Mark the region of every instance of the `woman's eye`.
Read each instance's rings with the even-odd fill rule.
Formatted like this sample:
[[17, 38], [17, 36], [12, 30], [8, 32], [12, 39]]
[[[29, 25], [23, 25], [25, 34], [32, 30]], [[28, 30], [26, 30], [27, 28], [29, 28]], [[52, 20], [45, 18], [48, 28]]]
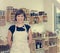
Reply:
[[22, 15], [21, 17], [23, 17]]
[[18, 17], [20, 17], [19, 15]]
[[20, 17], [24, 17], [22, 16], [17, 16]]

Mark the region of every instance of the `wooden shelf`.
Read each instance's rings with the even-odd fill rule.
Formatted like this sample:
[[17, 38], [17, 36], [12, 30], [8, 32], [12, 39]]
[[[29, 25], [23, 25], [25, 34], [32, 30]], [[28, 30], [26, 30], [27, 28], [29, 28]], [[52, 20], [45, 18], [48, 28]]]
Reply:
[[52, 45], [48, 47], [54, 47], [58, 45]]
[[57, 36], [51, 36], [53, 37], [48, 37], [51, 38], [57, 38]]
[[33, 38], [33, 40], [41, 40], [45, 38], [43, 38]]
[[[39, 51], [40, 49], [43, 49], [45, 51], [45, 53], [47, 52], [47, 53], [53, 53], [54, 52], [57, 53], [57, 52], [55, 52], [55, 51], [57, 51], [56, 49], [57, 49], [57, 38], [59, 38], [57, 36], [51, 36], [51, 37], [48, 36], [48, 37], [43, 36], [43, 37], [36, 37], [36, 38], [33, 38], [33, 40], [35, 40], [35, 41], [37, 40], [42, 43], [42, 48], [39, 48], [35, 50]], [[49, 44], [55, 44], [50, 46]], [[52, 51], [53, 50], [55, 49], [55, 51]], [[51, 48], [54, 48], [51, 50]], [[40, 41], [39, 41], [40, 40]], [[35, 42], [36, 43], [36, 42]], [[51, 51], [51, 52], [50, 52]]]

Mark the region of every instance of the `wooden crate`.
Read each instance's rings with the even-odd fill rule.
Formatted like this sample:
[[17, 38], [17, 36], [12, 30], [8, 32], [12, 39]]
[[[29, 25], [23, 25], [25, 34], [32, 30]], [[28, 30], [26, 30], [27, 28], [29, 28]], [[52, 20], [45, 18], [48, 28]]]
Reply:
[[57, 46], [53, 47], [50, 47], [49, 49], [49, 53], [57, 53]]

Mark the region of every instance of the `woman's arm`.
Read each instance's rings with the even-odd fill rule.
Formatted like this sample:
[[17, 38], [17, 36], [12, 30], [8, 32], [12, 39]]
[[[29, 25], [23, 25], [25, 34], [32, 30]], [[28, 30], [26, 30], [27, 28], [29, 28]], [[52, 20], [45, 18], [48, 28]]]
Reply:
[[29, 36], [29, 42], [28, 40], [30, 46], [32, 42], [32, 32], [30, 27], [28, 34]]
[[11, 48], [12, 44], [11, 38], [12, 34], [10, 30], [8, 30], [7, 41], [10, 48]]

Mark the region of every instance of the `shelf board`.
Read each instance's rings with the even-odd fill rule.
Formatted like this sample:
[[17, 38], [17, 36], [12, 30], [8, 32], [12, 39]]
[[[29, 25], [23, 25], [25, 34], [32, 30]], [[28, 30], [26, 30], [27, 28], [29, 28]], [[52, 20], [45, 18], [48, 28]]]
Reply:
[[55, 37], [37, 37], [32, 39], [35, 40], [42, 40], [43, 39], [48, 40], [50, 38], [57, 38], [57, 36], [53, 36]]
[[58, 45], [52, 45], [48, 47], [54, 47]]
[[55, 37], [48, 37], [51, 38], [57, 38], [57, 36], [53, 36]]
[[33, 40], [42, 40], [44, 38], [39, 38], [41, 37], [37, 38], [33, 38]]
[[36, 51], [43, 50], [43, 48], [38, 48], [40, 49], [36, 49]]
[[43, 47], [44, 50], [48, 50], [50, 48], [48, 47]]
[[50, 48], [48, 47], [46, 48], [42, 48], [36, 49], [36, 51], [43, 50], [48, 50]]

